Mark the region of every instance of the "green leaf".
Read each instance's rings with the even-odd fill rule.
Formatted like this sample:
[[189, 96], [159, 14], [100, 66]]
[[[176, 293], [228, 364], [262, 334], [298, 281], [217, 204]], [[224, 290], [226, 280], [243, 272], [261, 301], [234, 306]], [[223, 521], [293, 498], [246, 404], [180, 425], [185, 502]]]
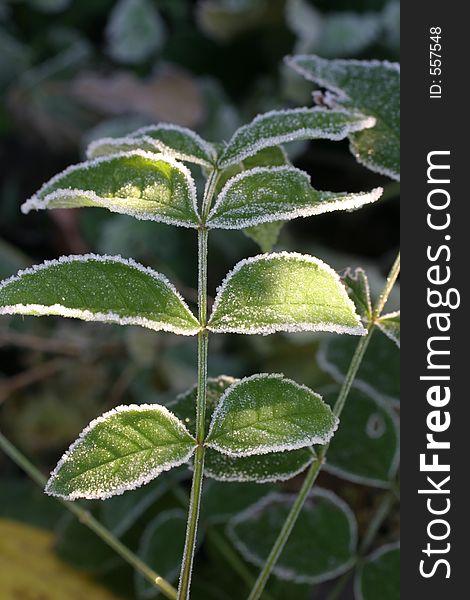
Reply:
[[219, 167], [224, 168], [237, 163], [265, 148], [296, 140], [321, 139], [340, 140], [352, 132], [374, 126], [375, 120], [371, 118], [353, 114], [344, 110], [331, 111], [316, 107], [314, 108], [300, 108], [284, 110], [276, 110], [259, 115], [250, 123], [238, 129], [227, 144], [219, 159]]
[[352, 210], [379, 199], [383, 191], [380, 187], [368, 193], [337, 193], [317, 191], [310, 184], [310, 175], [289, 165], [279, 167], [260, 167], [249, 170], [229, 179], [220, 194], [208, 217], [209, 228], [239, 229], [267, 222], [291, 219], [316, 215], [337, 210]]
[[165, 26], [159, 14], [150, 0], [119, 0], [115, 5], [111, 13], [106, 30], [108, 52], [111, 57], [118, 62], [126, 64], [137, 64], [151, 57], [164, 43], [166, 36]]
[[330, 409], [322, 400], [320, 396], [309, 389], [283, 377], [279, 374], [259, 374], [236, 382], [225, 391], [213, 414], [209, 431], [205, 442], [207, 446], [233, 457], [249, 456], [296, 449], [318, 444], [327, 444], [336, 429], [338, 421]]
[[127, 136], [118, 138], [108, 137], [95, 140], [91, 142], [87, 149], [87, 158], [92, 159], [102, 156], [106, 156], [125, 151], [142, 150], [153, 152], [160, 152], [181, 161], [189, 162], [211, 167], [217, 158], [215, 148], [190, 129], [167, 123], [158, 124], [141, 128]]
[[376, 600], [378, 590], [380, 590], [380, 600], [399, 600], [400, 596], [400, 548], [398, 543], [383, 546], [371, 554], [362, 564], [356, 573], [355, 582], [355, 596], [356, 600]]
[[[377, 395], [381, 398], [395, 404], [399, 404], [400, 390], [400, 353], [396, 346], [379, 333], [374, 331], [355, 380], [355, 385], [366, 393], [373, 396]], [[334, 336], [323, 341], [317, 356], [319, 367], [330, 374], [337, 383], [343, 383], [344, 379], [357, 344], [355, 340], [351, 338]]]
[[189, 472], [187, 468], [181, 466], [181, 469], [174, 469], [167, 473], [164, 478], [158, 478], [145, 486], [128, 492], [122, 495], [111, 497], [100, 503], [100, 519], [105, 526], [117, 537], [121, 537], [142, 515], [174, 486], [181, 480], [188, 476]]
[[[291, 534], [273, 570], [277, 577], [299, 583], [317, 583], [331, 579], [348, 570], [353, 564], [357, 540], [357, 525], [353, 514], [347, 504], [331, 492], [316, 487], [308, 498], [295, 524]], [[295, 495], [270, 494], [232, 519], [228, 526], [228, 534], [239, 551], [247, 560], [258, 567], [262, 567], [284, 523]]]
[[398, 180], [400, 179], [400, 116], [399, 112], [400, 94], [400, 64], [384, 61], [326, 60], [314, 55], [298, 55], [286, 58], [286, 63], [307, 79], [327, 89], [328, 93], [320, 97], [323, 104], [328, 104], [334, 111], [341, 107], [348, 110], [357, 111], [376, 119], [375, 127], [369, 129], [350, 133], [351, 151], [359, 162], [374, 171]]
[[378, 328], [388, 337], [400, 348], [400, 310], [395, 312], [386, 314], [381, 316], [377, 322]]
[[187, 462], [196, 448], [196, 442], [181, 422], [162, 405], [138, 405], [120, 406], [104, 414], [91, 422], [63, 456], [52, 473], [45, 489], [46, 493], [69, 500], [74, 500], [78, 498], [103, 499], [132, 490], [154, 479], [162, 472]]
[[213, 523], [222, 523], [228, 521], [228, 519], [236, 515], [264, 497], [271, 491], [274, 491], [276, 486], [272, 485], [267, 485], [261, 486], [256, 483], [239, 482], [211, 481], [204, 485], [204, 496], [201, 507], [201, 519], [206, 522]]
[[[222, 454], [212, 448], [207, 448], [205, 455], [204, 473], [207, 477], [224, 482], [248, 482], [265, 483], [290, 479], [307, 468], [315, 458], [315, 454], [311, 448], [303, 448], [289, 452], [275, 452], [258, 456], [232, 457]], [[185, 423], [190, 432], [195, 433], [196, 427], [196, 409], [197, 387], [195, 386], [187, 392], [178, 396], [169, 406], [174, 414]], [[206, 431], [208, 430], [214, 410], [219, 403], [224, 392], [233, 384], [240, 380], [225, 376], [221, 376], [214, 379], [208, 378], [206, 400]]]
[[53, 315], [76, 318], [88, 321], [97, 321], [140, 326], [155, 330], [163, 330], [185, 335], [195, 335], [201, 327], [177, 291], [164, 276], [129, 259], [124, 259], [118, 256], [88, 255], [62, 257], [22, 271], [16, 275], [0, 283], [0, 314], [18, 314], [38, 316]]
[[282, 229], [286, 221], [272, 221], [274, 222], [265, 223], [244, 229], [244, 234], [257, 243], [263, 253], [271, 252], [278, 240]]
[[[140, 559], [150, 567], [156, 569], [160, 575], [168, 581], [173, 582], [177, 579], [184, 547], [184, 543], [186, 528], [186, 515], [181, 509], [163, 511], [147, 525], [139, 545], [138, 554]], [[158, 597], [160, 591], [142, 576], [136, 572], [135, 584], [138, 600]]]
[[102, 207], [114, 212], [130, 215], [138, 219], [155, 221], [187, 227], [197, 228], [199, 223], [197, 211], [196, 192], [194, 182], [188, 169], [170, 157], [136, 150], [99, 158], [69, 167], [46, 183], [40, 190], [22, 205], [22, 212], [26, 214], [32, 210], [60, 208], [93, 207]]
[[[382, 402], [354, 387], [350, 390], [347, 402], [341, 414], [341, 423], [330, 444], [324, 469], [347, 480], [357, 483], [381, 487], [388, 487], [397, 470], [399, 458], [399, 442], [398, 423], [395, 413]], [[323, 393], [325, 400], [331, 407], [339, 394], [340, 386], [333, 386]]]
[[349, 267], [342, 276], [341, 278], [347, 289], [350, 297], [353, 301], [360, 316], [364, 319], [371, 320], [372, 316], [372, 307], [369, 283], [366, 273], [362, 268], [357, 268], [353, 270]]
[[227, 276], [218, 290], [207, 329], [218, 333], [269, 334], [279, 331], [330, 331], [362, 335], [366, 333], [355, 311], [354, 304], [349, 298], [337, 274], [326, 264], [312, 256], [284, 252], [260, 255], [240, 261]]

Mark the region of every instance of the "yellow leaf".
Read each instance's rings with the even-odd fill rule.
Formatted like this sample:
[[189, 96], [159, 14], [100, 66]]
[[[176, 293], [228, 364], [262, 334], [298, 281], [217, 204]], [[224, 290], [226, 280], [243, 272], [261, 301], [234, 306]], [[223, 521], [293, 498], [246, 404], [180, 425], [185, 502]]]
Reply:
[[53, 550], [54, 540], [53, 534], [44, 530], [17, 522], [0, 519], [0, 600], [116, 600], [115, 596], [86, 576], [79, 573], [56, 557]]

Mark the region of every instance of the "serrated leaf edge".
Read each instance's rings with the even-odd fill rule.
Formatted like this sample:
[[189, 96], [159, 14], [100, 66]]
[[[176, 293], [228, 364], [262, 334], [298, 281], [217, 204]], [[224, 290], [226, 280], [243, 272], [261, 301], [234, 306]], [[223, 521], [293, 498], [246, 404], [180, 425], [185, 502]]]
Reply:
[[[259, 334], [266, 335], [281, 331], [286, 332], [319, 331], [325, 331], [341, 334], [346, 333], [354, 335], [366, 335], [367, 331], [363, 326], [357, 313], [354, 303], [349, 297], [345, 288], [338, 274], [328, 265], [316, 257], [299, 253], [282, 251], [284, 252], [261, 254], [241, 260], [232, 270], [228, 272], [221, 284], [218, 288], [207, 327], [209, 331], [221, 333]], [[336, 325], [331, 323], [321, 323], [315, 324], [307, 323], [285, 324], [278, 324], [267, 326], [251, 327], [251, 328], [211, 326], [211, 321], [221, 301], [224, 292], [229, 282], [245, 265], [268, 260], [279, 257], [291, 258], [317, 265], [332, 275], [338, 285], [338, 291], [348, 305], [356, 319], [357, 326], [353, 327]]]
[[[170, 411], [165, 406], [154, 404], [142, 404], [140, 405], [133, 404], [118, 406], [104, 413], [90, 422], [82, 431], [77, 438], [63, 455], [50, 475], [44, 490], [48, 495], [72, 501], [80, 498], [89, 499], [99, 499], [103, 500], [114, 496], [121, 495], [125, 492], [136, 489], [154, 479], [160, 474], [173, 468], [181, 465], [188, 461], [196, 449], [197, 443], [195, 439], [180, 420]], [[137, 479], [131, 484], [125, 485], [110, 492], [92, 493], [73, 492], [67, 496], [50, 490], [54, 479], [75, 448], [86, 438], [87, 434], [91, 431], [99, 424], [104, 422], [109, 418], [117, 414], [131, 411], [143, 412], [148, 411], [159, 412], [163, 414], [179, 428], [182, 434], [188, 436], [188, 445], [191, 440], [194, 444], [183, 459], [168, 462], [164, 465]]]
[[[313, 436], [306, 440], [290, 443], [286, 443], [275, 445], [260, 445], [254, 449], [234, 452], [222, 447], [216, 442], [211, 442], [210, 437], [212, 433], [219, 415], [225, 411], [224, 402], [233, 391], [237, 387], [250, 381], [262, 379], [279, 379], [287, 382], [298, 389], [308, 393], [318, 399], [322, 400], [322, 397], [306, 386], [287, 378], [281, 373], [259, 373], [242, 379], [228, 387], [221, 397], [218, 404], [214, 410], [205, 443], [206, 447], [211, 448], [221, 453], [234, 458], [262, 455], [299, 449], [317, 444], [324, 445], [330, 440], [337, 429], [339, 424], [339, 420], [332, 412], [333, 422], [331, 429], [326, 434]], [[331, 411], [327, 404], [324, 405]]]
[[[311, 207], [296, 208], [285, 212], [274, 212], [268, 215], [247, 218], [238, 220], [236, 225], [231, 223], [223, 223], [225, 217], [213, 218], [217, 211], [223, 203], [232, 186], [247, 178], [260, 173], [277, 173], [281, 172], [296, 173], [304, 177], [309, 185], [311, 184], [310, 175], [303, 170], [287, 165], [273, 167], [258, 167], [239, 173], [228, 180], [222, 189], [214, 205], [209, 214], [207, 224], [209, 229], [237, 229], [255, 226], [269, 222], [281, 220], [289, 220], [301, 217], [307, 217], [340, 210], [353, 210], [378, 200], [383, 192], [383, 188], [379, 187], [373, 189], [369, 192], [350, 193], [346, 192], [335, 192], [335, 194], [343, 194], [342, 197], [351, 196], [346, 200], [339, 198], [334, 202], [319, 202], [317, 206]], [[311, 189], [320, 195], [326, 192]]]
[[69, 263], [95, 261], [103, 263], [112, 262], [130, 266], [164, 284], [180, 301], [183, 308], [194, 325], [194, 329], [185, 329], [176, 327], [164, 322], [158, 322], [142, 317], [122, 317], [115, 313], [110, 312], [106, 313], [94, 312], [87, 310], [73, 309], [57, 304], [49, 306], [37, 304], [19, 304], [0, 307], [0, 315], [11, 315], [18, 314], [34, 316], [41, 316], [54, 315], [80, 319], [86, 321], [96, 321], [114, 323], [122, 325], [137, 325], [157, 331], [161, 330], [175, 333], [181, 335], [196, 335], [200, 329], [199, 323], [189, 308], [181, 295], [174, 286], [165, 276], [149, 267], [145, 267], [132, 259], [125, 259], [119, 255], [98, 255], [89, 253], [84, 255], [76, 255], [62, 256], [57, 259], [48, 260], [40, 264], [21, 270], [16, 274], [0, 282], [0, 290], [17, 281], [21, 280], [23, 276], [33, 274], [51, 267]]
[[310, 112], [330, 114], [334, 112], [357, 117], [358, 115], [344, 109], [340, 109], [333, 111], [327, 110], [322, 107], [300, 107], [295, 109], [273, 110], [259, 114], [249, 123], [238, 129], [231, 138], [222, 152], [219, 159], [219, 167], [223, 169], [240, 162], [264, 148], [275, 146], [302, 138], [308, 139], [313, 138], [326, 139], [337, 141], [344, 139], [350, 133], [375, 126], [376, 119], [373, 117], [362, 115], [362, 119], [353, 124], [343, 125], [341, 133], [330, 133], [326, 136], [324, 128], [305, 128], [281, 135], [263, 138], [257, 142], [247, 146], [234, 157], [224, 160], [224, 155], [227, 149], [246, 130], [264, 118], [276, 115], [288, 115], [307, 111]]
[[[216, 160], [217, 153], [213, 146], [193, 131], [185, 127], [167, 123], [158, 123], [160, 124], [141, 127], [128, 135], [115, 138], [109, 137], [99, 138], [89, 143], [86, 152], [87, 160], [93, 159], [95, 149], [105, 145], [117, 145], [136, 144], [139, 139], [155, 147], [161, 153], [178, 160], [199, 164], [210, 167]], [[206, 161], [198, 157], [180, 152], [147, 134], [159, 131], [159, 130], [174, 131], [184, 134], [191, 138], [211, 159]]]
[[114, 212], [131, 216], [139, 220], [149, 220], [182, 227], [195, 228], [199, 226], [200, 219], [198, 211], [196, 187], [190, 171], [187, 167], [170, 156], [159, 153], [155, 153], [138, 150], [126, 152], [120, 152], [107, 156], [102, 156], [94, 159], [71, 165], [42, 185], [40, 189], [21, 205], [21, 210], [24, 215], [33, 210], [44, 210], [48, 208], [49, 203], [60, 197], [66, 197], [81, 196], [88, 199], [104, 208], [109, 208], [109, 206], [116, 202], [116, 198], [101, 197], [92, 191], [78, 189], [60, 188], [44, 195], [43, 199], [41, 196], [49, 186], [56, 184], [64, 177], [75, 171], [84, 171], [95, 166], [122, 158], [131, 158], [137, 156], [150, 160], [164, 162], [174, 167], [182, 173], [187, 184], [195, 217], [195, 221], [186, 221], [172, 218], [162, 215], [146, 212], [144, 217], [141, 213], [125, 207], [113, 206]]
[[376, 322], [378, 328], [391, 340], [396, 344], [399, 349], [400, 347], [400, 339], [393, 335], [390, 330], [386, 327], [384, 327], [381, 321], [391, 318], [395, 317], [400, 316], [400, 310], [398, 310], [393, 312], [382, 315]]
[[[298, 575], [293, 570], [280, 566], [278, 562], [272, 570], [275, 575], [281, 579], [296, 583], [317, 584], [334, 578], [348, 571], [355, 563], [355, 554], [357, 546], [357, 524], [355, 516], [348, 504], [338, 496], [329, 490], [317, 486], [308, 494], [308, 500], [317, 497], [324, 498], [330, 501], [344, 513], [348, 521], [350, 533], [350, 546], [351, 558], [337, 568], [317, 576]], [[272, 502], [292, 503], [296, 498], [295, 494], [284, 494], [277, 492], [272, 492], [243, 511], [231, 518], [227, 524], [226, 533], [233, 544], [244, 558], [253, 565], [260, 568], [264, 566], [265, 560], [258, 556], [247, 546], [242, 542], [235, 532], [235, 528], [238, 523], [254, 516]]]

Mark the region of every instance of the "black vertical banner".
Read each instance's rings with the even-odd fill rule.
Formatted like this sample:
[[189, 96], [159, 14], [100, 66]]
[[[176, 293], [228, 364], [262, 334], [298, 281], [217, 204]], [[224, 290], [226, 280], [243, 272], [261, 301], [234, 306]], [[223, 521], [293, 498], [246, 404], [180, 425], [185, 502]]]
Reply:
[[470, 330], [468, 316], [470, 226], [470, 194], [468, 182], [470, 173], [468, 72], [466, 68], [470, 33], [463, 3], [429, 0], [425, 2], [402, 2], [401, 28], [402, 34], [401, 72], [402, 272], [402, 391], [401, 410], [402, 432], [402, 599], [449, 600], [468, 597], [468, 542], [470, 538], [469, 500], [470, 496], [470, 397], [468, 381], [470, 374]]

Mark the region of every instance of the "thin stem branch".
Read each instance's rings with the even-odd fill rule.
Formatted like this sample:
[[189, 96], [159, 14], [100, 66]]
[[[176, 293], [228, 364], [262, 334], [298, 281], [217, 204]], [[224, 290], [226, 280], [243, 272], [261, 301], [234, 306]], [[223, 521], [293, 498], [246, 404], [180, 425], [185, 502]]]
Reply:
[[218, 178], [218, 172], [214, 170], [209, 177], [206, 186], [201, 211], [202, 215], [201, 224], [198, 230], [198, 312], [201, 329], [198, 335], [198, 375], [196, 413], [196, 437], [198, 445], [194, 456], [194, 468], [189, 507], [185, 543], [178, 592], [178, 600], [186, 600], [189, 596], [190, 585], [196, 545], [198, 523], [202, 491], [205, 447], [204, 448], [207, 380], [208, 334], [206, 327], [207, 321], [207, 273], [208, 231], [205, 223], [215, 191]]
[[[274, 567], [287, 541], [308, 496], [315, 482], [325, 460], [329, 444], [321, 447], [318, 453], [318, 459], [310, 466], [301, 488], [263, 567], [247, 600], [259, 600]], [[374, 330], [376, 321], [380, 316], [391, 292], [400, 270], [400, 255], [398, 254], [389, 274], [385, 285], [373, 310], [373, 320], [369, 323], [366, 336], [361, 338], [356, 348], [336, 402], [333, 408], [334, 414], [339, 417], [343, 409], [353, 382], [358, 371]]]
[[[57, 498], [58, 501], [68, 510], [75, 515], [80, 522], [86, 526], [108, 545], [137, 571], [147, 579], [150, 583], [159, 588], [164, 595], [171, 600], [176, 600], [176, 589], [167, 581], [147, 565], [136, 555], [121, 542], [86, 510], [77, 503], [73, 503]], [[28, 474], [30, 478], [43, 489], [46, 483], [46, 479], [40, 471], [0, 432], [0, 448], [21, 468]]]

